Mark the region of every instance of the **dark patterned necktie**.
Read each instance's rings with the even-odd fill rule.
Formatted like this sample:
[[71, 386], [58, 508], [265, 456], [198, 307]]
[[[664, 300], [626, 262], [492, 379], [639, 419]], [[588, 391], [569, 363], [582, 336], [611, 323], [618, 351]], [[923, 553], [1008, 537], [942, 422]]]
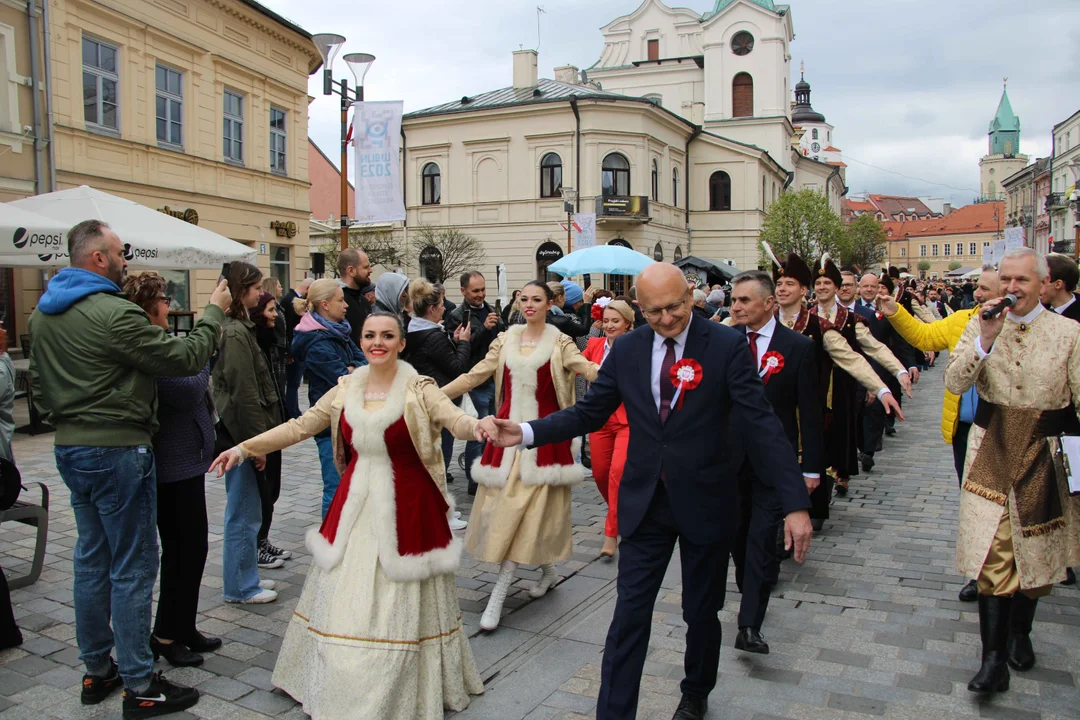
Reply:
[[671, 404], [674, 393], [674, 385], [671, 381], [670, 376], [671, 369], [675, 363], [675, 340], [669, 337], [664, 341], [667, 349], [661, 365], [659, 382], [660, 388], [660, 405], [659, 412], [661, 423], [665, 424], [671, 411]]

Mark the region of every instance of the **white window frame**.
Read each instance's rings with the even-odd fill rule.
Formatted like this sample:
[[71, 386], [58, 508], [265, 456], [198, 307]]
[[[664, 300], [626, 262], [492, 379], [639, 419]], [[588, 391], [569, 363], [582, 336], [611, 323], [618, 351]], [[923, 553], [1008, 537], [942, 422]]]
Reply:
[[[223, 93], [223, 155], [226, 162], [242, 165], [244, 164], [244, 94], [225, 89]], [[238, 100], [239, 114], [229, 112], [225, 99], [231, 96]], [[225, 151], [224, 142], [227, 135], [230, 146], [230, 152]], [[238, 149], [238, 157], [232, 153]], [[232, 134], [226, 132], [231, 128]]]
[[931, 245], [931, 253], [932, 257], [938, 257], [939, 249], [939, 245], [935, 243]]
[[[167, 147], [184, 148], [183, 93], [184, 73], [169, 66], [158, 62], [155, 67], [155, 135], [157, 135], [157, 98], [164, 98], [166, 102], [166, 138], [157, 137], [158, 144]], [[177, 75], [179, 79], [179, 93], [173, 93], [167, 90], [169, 73]], [[180, 124], [180, 142], [174, 142], [169, 139], [169, 131], [173, 122]], [[157, 87], [157, 72], [159, 68], [166, 72], [166, 89]], [[172, 114], [172, 106], [174, 102], [179, 104], [179, 119], [173, 119]]]
[[926, 257], [927, 255], [927, 245], [921, 243], [920, 248], [920, 257]]
[[[274, 244], [270, 246], [269, 265], [269, 275], [278, 279], [282, 286], [291, 285], [291, 246]], [[286, 258], [285, 260], [277, 260], [277, 252], [284, 249]], [[284, 273], [279, 272], [283, 267]]]
[[944, 243], [944, 256], [946, 257], [950, 257], [951, 255], [952, 245], [948, 242]]
[[956, 242], [956, 251], [955, 255], [958, 256], [962, 256], [963, 254], [963, 244], [962, 242], [958, 242], [957, 244]]
[[84, 122], [87, 128], [113, 134], [120, 134], [121, 128], [120, 82], [118, 71], [120, 63], [120, 51], [119, 47], [90, 35], [83, 34], [80, 38], [80, 60], [83, 50], [83, 44], [88, 41], [110, 49], [115, 53], [117, 70], [109, 71], [99, 67], [87, 65], [81, 61], [82, 75], [82, 88], [85, 96], [86, 73], [95, 77], [95, 92], [97, 100], [96, 115], [99, 121], [104, 121], [103, 82], [108, 81], [113, 82], [115, 87], [115, 113], [116, 127], [110, 126], [101, 122], [85, 120], [85, 100], [83, 104], [84, 110], [83, 116]]
[[977, 256], [977, 244], [974, 242], [969, 242], [969, 255], [973, 256]]
[[[288, 112], [282, 108], [271, 105], [270, 110], [270, 171], [277, 174], [286, 175], [288, 166], [287, 157], [288, 139], [287, 134]], [[274, 113], [281, 113], [283, 129], [276, 129], [273, 125]], [[280, 155], [280, 166], [276, 166], [276, 157]], [[275, 149], [275, 140], [280, 144], [280, 149]]]
[[906, 252], [907, 248], [906, 247], [903, 247], [899, 248], [899, 256], [902, 257], [906, 257]]

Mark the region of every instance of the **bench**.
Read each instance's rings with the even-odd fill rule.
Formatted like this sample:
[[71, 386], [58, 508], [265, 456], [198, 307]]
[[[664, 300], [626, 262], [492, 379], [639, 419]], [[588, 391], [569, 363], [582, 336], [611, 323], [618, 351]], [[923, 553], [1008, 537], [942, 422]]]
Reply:
[[46, 485], [40, 482], [36, 483], [41, 489], [41, 504], [34, 504], [22, 501], [17, 501], [8, 509], [0, 512], [0, 525], [9, 521], [19, 522], [37, 528], [37, 535], [33, 559], [30, 574], [9, 580], [9, 588], [13, 590], [29, 586], [38, 580], [42, 572], [47, 540], [49, 491]]

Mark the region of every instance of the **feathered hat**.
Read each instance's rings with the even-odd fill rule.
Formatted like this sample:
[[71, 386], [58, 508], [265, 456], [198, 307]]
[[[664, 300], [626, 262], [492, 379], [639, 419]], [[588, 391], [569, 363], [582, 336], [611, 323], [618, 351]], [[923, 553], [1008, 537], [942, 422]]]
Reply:
[[812, 275], [810, 269], [804, 261], [795, 253], [789, 253], [786, 262], [780, 262], [775, 255], [767, 242], [761, 241], [762, 246], [773, 266], [773, 278], [775, 283], [782, 277], [791, 277], [808, 289], [813, 283]]
[[813, 271], [813, 276], [815, 280], [820, 277], [825, 277], [833, 281], [837, 288], [841, 287], [843, 279], [840, 270], [832, 260], [830, 256], [826, 251], [815, 264]]

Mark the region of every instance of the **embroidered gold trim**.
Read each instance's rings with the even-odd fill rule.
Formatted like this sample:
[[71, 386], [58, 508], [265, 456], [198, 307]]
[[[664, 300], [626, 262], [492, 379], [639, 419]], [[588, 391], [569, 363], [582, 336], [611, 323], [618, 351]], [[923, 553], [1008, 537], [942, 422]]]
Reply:
[[1064, 518], [1056, 518], [1048, 522], [1038, 525], [1030, 527], [1021, 527], [1021, 536], [1026, 538], [1030, 537], [1045, 536], [1065, 527], [1065, 523]]
[[[314, 628], [309, 625], [307, 629], [310, 632], [326, 638], [347, 640], [361, 642], [367, 642], [385, 644], [399, 644], [404, 645], [417, 646], [425, 642], [436, 640], [453, 635], [461, 630], [461, 622], [462, 618], [460, 615], [457, 619], [459, 625], [455, 628], [446, 632], [430, 636], [422, 637], [417, 640], [399, 640], [376, 638], [366, 638], [328, 633]], [[307, 623], [311, 622], [309, 618], [305, 617], [298, 612], [294, 610], [294, 615]]]
[[976, 484], [966, 480], [963, 485], [963, 489], [993, 502], [1000, 506], [1005, 506], [1008, 498], [1007, 495], [997, 492], [985, 487]]

